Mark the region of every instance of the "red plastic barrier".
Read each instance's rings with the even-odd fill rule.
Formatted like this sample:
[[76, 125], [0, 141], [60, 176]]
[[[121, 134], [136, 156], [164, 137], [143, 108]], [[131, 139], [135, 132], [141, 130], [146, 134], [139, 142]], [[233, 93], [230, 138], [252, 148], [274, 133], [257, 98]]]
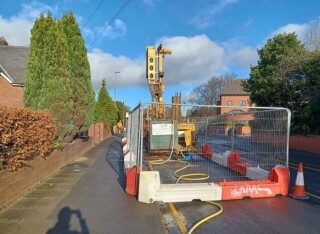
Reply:
[[255, 198], [272, 197], [279, 195], [286, 196], [288, 195], [289, 181], [289, 169], [284, 167], [278, 167], [280, 168], [275, 167], [270, 171], [269, 176], [269, 180], [253, 181], [224, 182], [217, 183], [222, 187], [222, 200], [230, 200], [241, 199], [245, 197]]
[[126, 186], [125, 190], [127, 194], [135, 196], [137, 193], [137, 168], [138, 167], [134, 166], [127, 171], [126, 176]]
[[201, 155], [202, 157], [207, 159], [211, 161], [212, 156], [212, 152], [211, 148], [209, 144], [203, 144], [202, 147], [202, 153]]
[[241, 159], [240, 155], [236, 152], [231, 152], [229, 155], [228, 160], [228, 164], [241, 163]]
[[228, 168], [241, 174], [245, 176], [247, 172], [247, 168], [251, 166], [250, 164], [246, 163], [241, 163], [241, 159], [240, 155], [236, 152], [231, 152], [228, 158]]
[[273, 182], [275, 182], [281, 185], [279, 192], [279, 194], [284, 195], [282, 196], [287, 196], [289, 191], [289, 187], [290, 175], [289, 169], [285, 167], [274, 167], [269, 173], [268, 179]]

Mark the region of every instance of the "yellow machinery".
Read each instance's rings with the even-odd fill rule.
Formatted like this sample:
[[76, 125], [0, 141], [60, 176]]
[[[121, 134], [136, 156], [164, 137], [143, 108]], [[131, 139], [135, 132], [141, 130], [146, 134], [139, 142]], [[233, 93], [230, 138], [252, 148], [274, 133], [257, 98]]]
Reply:
[[146, 76], [149, 88], [152, 98], [152, 102], [157, 103], [155, 107], [153, 107], [151, 111], [151, 115], [153, 115], [155, 119], [164, 119], [165, 115], [165, 107], [166, 106], [162, 105], [163, 101], [163, 95], [165, 88], [163, 81], [164, 74], [163, 69], [163, 60], [165, 54], [171, 54], [171, 50], [163, 48], [161, 43], [156, 52], [155, 47], [148, 46], [147, 49], [147, 56], [146, 54], [147, 60], [146, 65], [147, 67]]
[[[177, 95], [172, 98], [172, 115], [170, 119], [166, 115], [166, 107], [163, 103], [163, 95], [165, 88], [163, 81], [164, 74], [163, 67], [163, 62], [165, 54], [169, 55], [173, 52], [169, 49], [163, 48], [161, 43], [156, 50], [153, 46], [147, 46], [146, 51], [146, 75], [147, 81], [152, 98], [153, 104], [147, 111], [145, 126], [146, 129], [150, 129], [150, 121], [155, 124], [159, 123], [166, 124], [178, 124], [175, 128], [178, 132], [173, 134], [179, 139], [178, 143], [180, 150], [186, 149], [194, 144], [194, 140], [195, 124], [181, 121], [181, 95]], [[155, 142], [150, 140], [151, 144]]]

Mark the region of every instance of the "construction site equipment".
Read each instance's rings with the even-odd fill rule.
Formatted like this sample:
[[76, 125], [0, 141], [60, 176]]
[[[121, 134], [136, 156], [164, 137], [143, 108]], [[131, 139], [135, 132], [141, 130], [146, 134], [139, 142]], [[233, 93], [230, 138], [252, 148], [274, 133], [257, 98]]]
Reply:
[[[145, 105], [140, 104], [129, 115], [128, 124], [128, 141], [127, 152], [124, 156], [126, 172], [134, 167], [135, 188], [140, 202], [150, 203], [157, 201], [170, 202], [199, 200], [208, 201], [215, 201], [235, 199], [240, 199], [244, 197], [258, 198], [263, 197], [273, 197], [277, 195], [288, 196], [289, 184], [289, 172], [288, 168], [290, 116], [290, 111], [284, 108], [250, 107], [237, 111], [237, 107], [223, 106], [231, 110], [221, 115], [219, 110], [222, 106], [212, 106], [180, 105], [184, 113], [183, 117], [195, 126], [195, 135], [197, 139], [197, 144], [203, 146], [183, 152], [176, 143], [177, 137], [173, 133], [176, 127], [175, 122], [166, 121], [165, 127], [156, 126], [155, 130], [157, 138], [153, 138], [155, 145], [163, 145], [163, 150], [149, 150], [141, 133], [144, 129], [143, 118], [149, 106], [155, 103], [150, 103]], [[173, 110], [173, 104], [163, 104], [167, 110]]]
[[161, 44], [160, 44], [156, 51], [153, 46], [147, 46], [146, 53], [146, 75], [147, 81], [152, 98], [152, 101], [154, 104], [151, 109], [151, 119], [163, 119], [165, 116], [165, 109], [163, 105], [162, 106], [163, 100], [163, 95], [165, 88], [163, 81], [164, 74], [163, 67], [163, 60], [165, 54], [171, 54], [172, 52], [171, 50], [163, 48]]
[[[146, 141], [149, 141], [148, 150], [163, 150], [168, 149], [170, 142], [166, 141], [165, 139], [177, 138], [178, 140], [172, 142], [179, 145], [181, 150], [185, 151], [194, 146], [195, 141], [194, 137], [195, 125], [187, 120], [182, 120], [181, 107], [181, 94], [176, 94], [172, 99], [173, 105], [171, 109], [171, 113], [167, 114], [166, 105], [163, 104], [163, 95], [165, 88], [164, 82], [163, 80], [164, 76], [163, 61], [166, 54], [170, 55], [173, 52], [169, 49], [163, 48], [161, 43], [157, 49], [149, 45], [146, 50], [146, 76], [148, 85], [152, 98], [152, 103], [146, 107], [146, 111], [144, 119], [145, 126], [144, 130]], [[160, 135], [158, 131], [164, 131], [167, 132]], [[158, 143], [163, 140], [163, 145]]]

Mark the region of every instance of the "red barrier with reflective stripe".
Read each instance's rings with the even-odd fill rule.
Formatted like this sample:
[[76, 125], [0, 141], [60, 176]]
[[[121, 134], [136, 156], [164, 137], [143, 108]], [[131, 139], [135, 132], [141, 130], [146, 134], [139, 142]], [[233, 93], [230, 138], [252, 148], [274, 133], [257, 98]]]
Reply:
[[125, 190], [127, 194], [135, 196], [137, 193], [137, 167], [135, 166], [129, 169], [128, 170], [126, 174], [126, 186]]
[[228, 168], [241, 174], [242, 175], [246, 176], [248, 166], [249, 167], [251, 167], [251, 165], [247, 163], [243, 163], [242, 164], [240, 155], [236, 152], [231, 152], [228, 158]]
[[280, 168], [274, 168], [270, 171], [269, 176], [269, 180], [253, 181], [248, 181], [226, 182], [222, 182], [218, 183], [222, 188], [222, 200], [230, 200], [241, 199], [245, 197], [256, 198], [269, 197], [273, 197], [277, 195], [288, 196], [289, 178], [289, 172], [288, 168], [282, 167]]
[[211, 161], [212, 156], [212, 152], [211, 148], [208, 144], [204, 144], [203, 146], [202, 144], [202, 155], [201, 155], [202, 157], [207, 159]]

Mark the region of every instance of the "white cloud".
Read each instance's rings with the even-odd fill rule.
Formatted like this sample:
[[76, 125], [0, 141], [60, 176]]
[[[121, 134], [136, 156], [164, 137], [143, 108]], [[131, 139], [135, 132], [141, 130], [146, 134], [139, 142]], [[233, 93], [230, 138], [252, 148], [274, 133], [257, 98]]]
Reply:
[[242, 48], [241, 48], [236, 51], [232, 51], [234, 52], [230, 55], [230, 57], [235, 63], [237, 68], [242, 69], [250, 67], [247, 65], [255, 65], [257, 61], [258, 57], [257, 50], [254, 48], [247, 46]]
[[33, 26], [35, 19], [39, 16], [41, 12], [47, 12], [49, 11], [54, 12], [54, 9], [44, 4], [39, 3], [35, 2], [31, 2], [30, 4], [22, 4], [22, 10], [19, 14], [11, 16], [10, 18], [5, 18], [0, 14], [0, 35], [4, 37], [10, 45], [23, 46], [29, 46], [30, 42], [30, 37], [31, 33], [30, 31]]
[[116, 19], [111, 25], [109, 22], [105, 22], [105, 26], [96, 27], [92, 30], [88, 28], [84, 27], [82, 30], [84, 36], [87, 40], [88, 41], [93, 40], [97, 40], [100, 36], [105, 37], [111, 40], [124, 37], [127, 31], [127, 28], [125, 23], [119, 19]]
[[196, 25], [196, 27], [203, 29], [204, 29], [208, 27], [214, 23], [214, 22], [213, 18], [219, 14], [227, 7], [232, 4], [236, 3], [240, 0], [218, 0], [220, 1], [215, 1], [215, 2], [205, 6], [202, 10], [200, 10], [198, 14], [197, 14], [191, 19], [190, 23]]
[[165, 66], [164, 70], [165, 74], [165, 81], [168, 85], [185, 84], [199, 84], [209, 79], [212, 75], [223, 73], [227, 70], [224, 49], [205, 35], [199, 35], [192, 37], [182, 37], [184, 36], [159, 39], [157, 44], [162, 43], [164, 47], [172, 50], [172, 54], [165, 57]]
[[311, 49], [317, 49], [314, 47], [317, 47], [320, 43], [320, 19], [316, 19], [307, 23], [301, 24], [288, 24], [283, 26], [271, 33], [271, 34], [266, 40], [265, 38], [264, 45], [267, 40], [267, 39], [272, 38], [276, 35], [279, 34], [288, 33], [292, 33], [294, 32], [297, 36], [298, 40], [305, 44], [306, 48]]
[[9, 45], [24, 46], [28, 46], [30, 43], [30, 29], [32, 28], [33, 22], [23, 19], [14, 19], [16, 20], [8, 19], [10, 20], [4, 19], [0, 16], [0, 35], [4, 37], [9, 44]]
[[258, 58], [257, 49], [243, 44], [238, 40], [236, 39], [232, 39], [222, 44], [226, 50], [226, 55], [228, 62], [228, 71], [232, 73], [234, 70], [237, 71], [241, 71], [247, 73], [249, 72], [250, 66], [251, 65], [256, 65]]
[[[248, 72], [251, 64], [255, 64], [257, 60], [257, 54], [255, 49], [241, 44], [234, 40], [221, 45], [211, 40], [205, 35], [197, 35], [193, 37], [165, 37], [157, 40], [156, 47], [161, 43], [163, 47], [172, 50], [172, 55], [165, 55], [164, 64], [164, 82], [167, 87], [192, 85], [195, 86], [207, 81], [213, 76], [223, 75], [223, 74], [237, 70]], [[98, 91], [101, 85], [101, 81], [104, 77], [107, 81], [107, 87], [147, 87], [145, 75], [145, 58], [134, 60], [123, 56], [117, 57], [97, 49], [88, 54], [91, 67], [93, 84], [96, 91]], [[115, 81], [115, 71], [120, 71], [120, 74], [117, 74], [117, 81]]]
[[[98, 49], [94, 49], [91, 53], [88, 53], [89, 60], [91, 69], [91, 77], [94, 88], [96, 91], [100, 89], [102, 79], [106, 79], [107, 84], [107, 88], [120, 87], [142, 86], [146, 86], [145, 69], [145, 60], [134, 60], [127, 58], [123, 56], [116, 57], [110, 54], [105, 53]], [[121, 73], [116, 75], [117, 80], [115, 80], [115, 73], [117, 70]]]
[[124, 36], [125, 35], [127, 30], [126, 26], [124, 22], [118, 19], [116, 19], [113, 23], [109, 25], [109, 24], [107, 21], [104, 27], [105, 29], [101, 35], [107, 37], [111, 39], [115, 39], [120, 37], [120, 38]]
[[303, 40], [305, 37], [306, 32], [309, 30], [310, 26], [310, 24], [288, 24], [286, 25], [281, 27], [272, 33], [272, 37], [278, 34], [287, 33], [291, 33], [295, 32], [297, 35], [299, 40]]

